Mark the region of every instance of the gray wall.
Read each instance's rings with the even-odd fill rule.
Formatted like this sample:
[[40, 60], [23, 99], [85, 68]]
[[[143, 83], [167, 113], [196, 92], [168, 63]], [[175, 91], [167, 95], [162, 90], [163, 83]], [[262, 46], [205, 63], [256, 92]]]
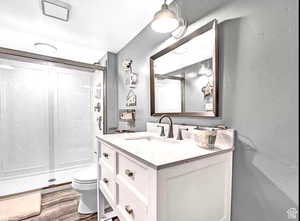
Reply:
[[102, 108], [104, 108], [105, 122], [104, 129], [104, 133], [114, 133], [115, 131], [118, 127], [118, 95], [117, 91], [118, 85], [118, 59], [116, 54], [109, 52], [104, 55], [104, 56], [100, 61], [100, 65], [105, 66], [107, 67], [106, 76], [104, 77], [105, 83], [105, 97], [104, 95], [106, 105]]
[[[183, 123], [205, 125], [212, 125], [223, 123], [237, 130], [236, 150], [234, 154], [233, 197], [232, 221], [277, 221], [287, 220], [286, 210], [292, 207], [298, 208], [298, 145], [298, 109], [298, 49], [298, 0], [237, 0], [233, 1], [209, 0], [178, 0], [184, 13], [188, 18], [190, 22], [200, 19], [199, 24], [204, 24], [215, 18], [219, 20], [220, 40], [221, 110], [221, 116], [215, 119], [201, 118], [175, 118], [176, 123]], [[139, 82], [136, 92], [138, 97], [137, 118], [136, 130], [145, 130], [145, 122], [158, 119], [150, 117], [149, 94], [149, 58], [155, 50], [168, 36], [153, 32], [148, 26], [124, 48], [118, 53], [119, 71], [119, 107], [124, 107], [127, 90], [124, 80], [125, 75], [122, 71], [120, 65], [124, 57], [133, 59], [133, 70], [139, 74]]]

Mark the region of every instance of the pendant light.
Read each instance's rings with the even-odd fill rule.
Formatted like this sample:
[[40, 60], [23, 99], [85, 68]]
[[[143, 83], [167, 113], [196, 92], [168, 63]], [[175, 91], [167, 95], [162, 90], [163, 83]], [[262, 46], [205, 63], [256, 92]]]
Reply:
[[164, 0], [164, 2], [160, 10], [156, 13], [155, 12], [154, 18], [151, 24], [152, 29], [157, 32], [162, 33], [166, 33], [174, 31], [179, 26], [179, 22], [175, 12], [174, 12], [170, 9], [166, 3], [166, 0]]

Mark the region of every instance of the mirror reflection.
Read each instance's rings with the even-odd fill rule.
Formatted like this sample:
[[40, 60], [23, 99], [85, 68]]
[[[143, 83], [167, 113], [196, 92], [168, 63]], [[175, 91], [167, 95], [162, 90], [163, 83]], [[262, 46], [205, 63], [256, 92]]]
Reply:
[[[215, 98], [216, 92], [216, 87], [215, 83], [216, 73], [215, 67], [216, 61], [215, 54], [216, 56], [216, 32], [212, 25], [210, 29], [200, 34], [186, 37], [187, 38], [191, 38], [183, 44], [179, 42], [178, 46], [170, 46], [170, 50], [160, 56], [156, 56], [153, 60], [153, 67], [154, 89], [154, 94], [152, 94], [154, 101], [154, 109], [152, 114], [167, 113], [208, 113], [204, 116], [215, 116], [216, 104]], [[161, 51], [165, 52], [166, 50]]]

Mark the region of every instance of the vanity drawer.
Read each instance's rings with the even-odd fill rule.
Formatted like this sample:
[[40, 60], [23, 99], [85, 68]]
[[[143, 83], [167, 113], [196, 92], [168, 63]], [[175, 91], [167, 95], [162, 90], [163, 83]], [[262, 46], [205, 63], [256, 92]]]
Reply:
[[147, 168], [135, 162], [135, 161], [120, 154], [119, 153], [118, 170], [118, 179], [120, 179], [125, 186], [129, 189], [134, 189], [133, 193], [134, 192], [138, 191], [138, 195], [142, 195], [143, 200], [144, 202], [148, 198], [149, 184], [149, 172]]
[[143, 203], [133, 194], [125, 187], [121, 185], [119, 185], [119, 202], [117, 207], [119, 212], [122, 215], [121, 220], [124, 221], [148, 221], [147, 216], [147, 209]]
[[101, 175], [100, 182], [101, 190], [112, 200], [114, 204], [116, 200], [116, 184], [114, 179], [114, 175], [110, 172], [106, 166], [102, 165], [101, 168]]
[[116, 153], [113, 148], [106, 144], [102, 142], [101, 145], [101, 160], [111, 171], [113, 173], [115, 172], [116, 158]]

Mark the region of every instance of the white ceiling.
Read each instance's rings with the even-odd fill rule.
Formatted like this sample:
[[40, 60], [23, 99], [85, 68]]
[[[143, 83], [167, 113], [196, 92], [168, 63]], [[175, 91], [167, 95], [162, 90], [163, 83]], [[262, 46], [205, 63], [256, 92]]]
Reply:
[[44, 42], [52, 44], [58, 48], [58, 52], [54, 56], [87, 62], [94, 62], [102, 56], [106, 51], [117, 52], [123, 47], [143, 29], [152, 19], [153, 15], [161, 6], [163, 0], [64, 0], [72, 6], [69, 22], [65, 22], [42, 15], [41, 5], [40, 0], [0, 0], [0, 47], [6, 47], [40, 53], [36, 51], [32, 45], [36, 42]]

